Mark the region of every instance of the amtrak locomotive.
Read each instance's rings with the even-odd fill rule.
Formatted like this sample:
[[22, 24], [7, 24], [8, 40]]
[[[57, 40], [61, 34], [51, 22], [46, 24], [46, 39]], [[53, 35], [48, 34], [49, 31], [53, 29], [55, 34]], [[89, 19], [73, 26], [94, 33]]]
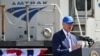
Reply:
[[[44, 48], [51, 49], [51, 41], [53, 34], [62, 28], [61, 22], [62, 24], [62, 18], [67, 15], [72, 16], [74, 19], [75, 20], [74, 27], [72, 30], [72, 33], [76, 35], [77, 37], [82, 36], [89, 36], [93, 41], [94, 42], [99, 44], [95, 44], [96, 47], [100, 47], [100, 28], [100, 15], [99, 17], [100, 11], [100, 0], [8, 0], [10, 1], [4, 0], [0, 0], [0, 47], [2, 48], [6, 47], [6, 48], [10, 47], [12, 48], [17, 47], [28, 48], [30, 47], [35, 48], [33, 47], [40, 48]], [[83, 41], [79, 41], [82, 45], [82, 47], [87, 47], [87, 41], [81, 40]]]

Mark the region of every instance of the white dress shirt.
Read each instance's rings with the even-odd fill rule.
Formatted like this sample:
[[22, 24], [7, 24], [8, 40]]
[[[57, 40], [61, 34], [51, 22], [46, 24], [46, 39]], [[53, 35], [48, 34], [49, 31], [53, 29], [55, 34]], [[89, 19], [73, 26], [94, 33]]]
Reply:
[[63, 31], [66, 37], [67, 40], [68, 38], [69, 45], [70, 49], [69, 47], [69, 52], [73, 51], [72, 50], [71, 45], [71, 41], [70, 36], [71, 38], [70, 33], [70, 32], [67, 33], [63, 28]]

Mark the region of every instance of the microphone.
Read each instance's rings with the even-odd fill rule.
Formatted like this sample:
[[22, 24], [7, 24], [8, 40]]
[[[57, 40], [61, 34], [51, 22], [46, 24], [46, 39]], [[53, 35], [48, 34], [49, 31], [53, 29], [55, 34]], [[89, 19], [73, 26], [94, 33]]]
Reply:
[[79, 36], [79, 38], [78, 39], [83, 41], [87, 41], [89, 45], [90, 48], [94, 43], [95, 43], [93, 39], [87, 36]]
[[79, 40], [88, 41], [89, 39], [89, 37], [85, 36], [79, 36], [78, 40], [79, 38]]

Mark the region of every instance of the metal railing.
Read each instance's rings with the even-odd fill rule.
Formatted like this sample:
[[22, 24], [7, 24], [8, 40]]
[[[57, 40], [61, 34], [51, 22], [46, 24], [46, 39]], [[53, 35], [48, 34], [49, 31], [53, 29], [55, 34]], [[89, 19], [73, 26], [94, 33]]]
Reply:
[[79, 31], [80, 31], [80, 35], [83, 36], [82, 30], [79, 18], [78, 13], [78, 11], [76, 7], [76, 0], [74, 0], [74, 4], [72, 5], [74, 5], [75, 13], [78, 23]]

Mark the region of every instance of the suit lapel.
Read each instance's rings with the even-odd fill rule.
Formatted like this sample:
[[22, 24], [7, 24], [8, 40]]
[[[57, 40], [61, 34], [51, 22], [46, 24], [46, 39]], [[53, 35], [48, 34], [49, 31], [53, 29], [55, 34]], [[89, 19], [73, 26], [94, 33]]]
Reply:
[[69, 44], [68, 40], [65, 35], [62, 29], [61, 32], [62, 36], [61, 37], [63, 38], [62, 43], [66, 48], [69, 48]]

